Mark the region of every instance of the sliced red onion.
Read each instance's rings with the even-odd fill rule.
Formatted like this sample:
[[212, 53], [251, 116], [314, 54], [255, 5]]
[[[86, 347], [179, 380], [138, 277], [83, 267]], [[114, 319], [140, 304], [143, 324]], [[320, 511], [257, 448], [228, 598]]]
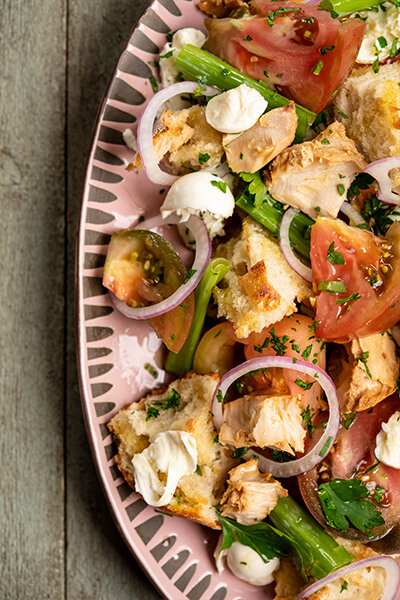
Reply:
[[293, 358], [289, 357], [272, 356], [252, 359], [228, 371], [221, 379], [215, 391], [212, 404], [212, 410], [215, 428], [219, 431], [224, 421], [223, 414], [223, 399], [230, 386], [240, 377], [252, 371], [273, 367], [291, 369], [310, 376], [317, 380], [325, 392], [329, 408], [329, 416], [324, 433], [315, 445], [307, 454], [300, 458], [286, 463], [281, 463], [267, 458], [252, 449], [244, 456], [249, 458], [255, 454], [259, 457], [259, 466], [264, 472], [268, 472], [277, 477], [291, 477], [309, 471], [322, 461], [329, 452], [336, 438], [339, 429], [340, 421], [339, 404], [335, 385], [327, 373], [319, 367], [303, 360], [293, 362]]
[[379, 186], [377, 194], [378, 199], [386, 203], [398, 205], [400, 204], [400, 196], [392, 191], [392, 184], [389, 173], [392, 169], [400, 168], [400, 157], [391, 157], [372, 162], [365, 167], [364, 171], [376, 179]]
[[289, 236], [289, 230], [292, 220], [300, 211], [293, 208], [288, 208], [283, 216], [280, 227], [280, 247], [285, 258], [291, 268], [302, 278], [309, 282], [313, 281], [312, 270], [297, 258], [291, 247]]
[[340, 212], [341, 212], [347, 216], [356, 226], [360, 225], [365, 224], [365, 221], [361, 215], [353, 205], [349, 202], [345, 201], [340, 208]]
[[[166, 101], [175, 96], [186, 93], [192, 93], [199, 88], [199, 83], [188, 81], [183, 81], [169, 86], [161, 90], [154, 95], [147, 104], [139, 120], [137, 135], [138, 146], [143, 166], [150, 181], [163, 185], [171, 185], [179, 177], [160, 170], [155, 153], [153, 143], [153, 127], [155, 119], [160, 108]], [[200, 91], [204, 95], [213, 95], [219, 93], [219, 90], [205, 85], [205, 89]]]
[[386, 584], [384, 592], [380, 600], [394, 600], [399, 597], [398, 594], [400, 586], [400, 567], [395, 559], [386, 555], [368, 558], [358, 561], [330, 574], [324, 578], [315, 582], [309, 586], [298, 596], [297, 600], [304, 600], [308, 598], [325, 586], [337, 579], [346, 577], [350, 573], [369, 567], [382, 567], [386, 572]]
[[[194, 274], [172, 294], [167, 298], [156, 304], [143, 307], [134, 308], [129, 306], [110, 292], [112, 300], [116, 308], [126, 317], [143, 320], [159, 316], [171, 310], [180, 304], [197, 286], [209, 262], [211, 255], [211, 242], [208, 230], [203, 221], [197, 215], [192, 215], [184, 225], [192, 232], [196, 245], [195, 257], [190, 271]], [[179, 217], [174, 214], [163, 219], [160, 215], [137, 224], [136, 229], [152, 230], [165, 225], [175, 225], [179, 223]]]

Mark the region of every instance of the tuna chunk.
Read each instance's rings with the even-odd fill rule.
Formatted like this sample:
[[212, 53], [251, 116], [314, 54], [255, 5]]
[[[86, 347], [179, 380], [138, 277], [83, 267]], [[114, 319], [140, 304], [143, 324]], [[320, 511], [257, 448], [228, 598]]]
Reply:
[[268, 447], [291, 453], [304, 451], [304, 443], [305, 431], [302, 426], [301, 407], [300, 401], [301, 395], [297, 396], [271, 394], [273, 395], [247, 395], [227, 403], [224, 408], [224, 421], [219, 434], [220, 443], [229, 444], [238, 447], [244, 447], [254, 445], [262, 448]]
[[235, 172], [247, 172], [254, 173], [262, 168], [293, 142], [297, 125], [297, 116], [294, 103], [290, 101], [288, 105], [274, 109], [262, 115], [254, 126], [242, 133], [236, 134], [224, 134], [223, 139], [223, 145], [229, 167]]
[[356, 340], [344, 345], [336, 345], [329, 362], [328, 369], [337, 387], [341, 412], [346, 413], [365, 410], [370, 408], [383, 400], [394, 392], [396, 388], [396, 381], [399, 377], [399, 361], [396, 355], [396, 347], [394, 342], [386, 332], [385, 334], [377, 334]]
[[273, 510], [279, 497], [287, 496], [287, 492], [278, 481], [274, 480], [269, 473], [260, 473], [256, 459], [253, 459], [241, 464], [229, 471], [228, 487], [222, 498], [220, 508], [222, 515], [229, 518], [236, 519], [239, 523], [247, 525], [253, 524], [264, 520], [269, 513]]
[[270, 173], [266, 175], [266, 184], [271, 195], [280, 202], [301, 210], [313, 218], [319, 215], [336, 218], [339, 212], [340, 207], [346, 198], [346, 193], [355, 176], [363, 170], [366, 164], [362, 156], [357, 150], [354, 142], [346, 136], [344, 126], [336, 121], [313, 140], [293, 146], [280, 153], [270, 166]]

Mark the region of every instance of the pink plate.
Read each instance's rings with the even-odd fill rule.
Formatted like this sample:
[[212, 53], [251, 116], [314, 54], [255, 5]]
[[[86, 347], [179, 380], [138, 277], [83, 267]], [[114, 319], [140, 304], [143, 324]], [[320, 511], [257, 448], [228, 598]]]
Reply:
[[[128, 172], [124, 169], [133, 155], [122, 140], [122, 132], [127, 128], [136, 129], [137, 121], [147, 99], [152, 95], [151, 76], [158, 78], [157, 70], [148, 63], [157, 59], [159, 51], [164, 45], [167, 32], [189, 26], [203, 29], [204, 16], [193, 2], [186, 0], [155, 0], [149, 6], [135, 28], [119, 61], [99, 114], [87, 167], [81, 208], [77, 267], [78, 341], [81, 393], [86, 424], [98, 473], [112, 512], [122, 535], [130, 549], [162, 595], [171, 600], [189, 599], [220, 600], [273, 598], [272, 588], [259, 588], [246, 584], [224, 571], [221, 575], [217, 573], [212, 556], [218, 534], [206, 528], [180, 518], [167, 516], [147, 506], [123, 480], [114, 461], [115, 447], [106, 425], [117, 411], [168, 379], [161, 366], [163, 355], [162, 344], [146, 323], [127, 319], [115, 311], [105, 288], [101, 285], [102, 271], [108, 242], [111, 232], [129, 227], [142, 214], [147, 218], [156, 214], [163, 199], [164, 189], [148, 182], [143, 172]], [[156, 379], [144, 368], [148, 362], [158, 370]]]

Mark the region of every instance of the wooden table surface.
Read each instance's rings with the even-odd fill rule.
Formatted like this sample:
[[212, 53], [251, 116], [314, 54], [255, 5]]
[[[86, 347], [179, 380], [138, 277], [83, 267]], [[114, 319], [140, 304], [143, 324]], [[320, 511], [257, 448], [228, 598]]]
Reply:
[[155, 600], [160, 597], [143, 574], [123, 542], [109, 512], [96, 475], [83, 422], [76, 370], [74, 308], [74, 263], [76, 228], [85, 163], [97, 110], [119, 55], [147, 0], [0, 0], [0, 218], [2, 223], [0, 241], [2, 284], [0, 290], [0, 456], [0, 600], [88, 599]]

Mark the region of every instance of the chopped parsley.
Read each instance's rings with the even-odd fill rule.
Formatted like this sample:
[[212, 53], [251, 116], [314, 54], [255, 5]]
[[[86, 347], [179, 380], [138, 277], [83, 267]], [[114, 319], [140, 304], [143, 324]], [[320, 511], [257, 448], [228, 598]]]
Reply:
[[346, 298], [340, 299], [336, 301], [336, 304], [341, 305], [346, 303], [350, 303], [358, 300], [361, 298], [360, 294], [356, 292], [355, 292]]
[[399, 38], [395, 37], [392, 43], [391, 48], [389, 53], [389, 57], [392, 58], [393, 58], [397, 55], [399, 51], [398, 44], [398, 39]]
[[198, 463], [196, 469], [195, 473], [201, 476], [203, 475], [203, 473], [201, 468], [199, 464]]
[[239, 448], [235, 448], [232, 454], [232, 457], [235, 458], [241, 458], [249, 449], [249, 447], [237, 447]]
[[350, 524], [361, 531], [365, 532], [369, 532], [376, 527], [384, 524], [385, 520], [372, 502], [365, 500], [370, 494], [367, 488], [361, 480], [355, 479], [351, 480], [335, 479], [331, 481], [323, 484], [318, 487], [318, 492], [328, 525], [338, 530], [345, 531], [349, 528]]
[[358, 358], [354, 359], [357, 361], [355, 362], [361, 362], [363, 363], [367, 374], [370, 379], [372, 379], [372, 375], [369, 368], [367, 364], [367, 361], [369, 357], [369, 351], [364, 351], [366, 352], [362, 352], [362, 356]]
[[268, 348], [271, 347], [275, 351], [278, 356], [283, 356], [287, 349], [287, 343], [289, 340], [289, 336], [285, 335], [279, 337], [275, 332], [275, 326], [270, 331], [270, 336], [266, 336], [263, 343], [258, 346], [254, 346], [254, 351], [261, 353], [264, 348]]
[[303, 381], [302, 379], [298, 378], [296, 378], [295, 383], [300, 387], [305, 390], [309, 390], [316, 382], [315, 381], [309, 382]]
[[353, 422], [357, 414], [357, 412], [352, 412], [350, 413], [343, 414], [343, 419], [344, 417], [343, 424], [344, 427], [347, 431]]
[[224, 193], [226, 193], [227, 187], [227, 183], [222, 181], [211, 180], [211, 185], [218, 188]]
[[375, 488], [372, 496], [374, 500], [378, 503], [380, 503], [385, 493], [385, 488], [383, 488], [379, 483]]
[[385, 48], [387, 45], [387, 41], [385, 37], [384, 36], [380, 36], [377, 38], [377, 42], [378, 42], [381, 49]]
[[198, 159], [199, 160], [199, 164], [201, 164], [201, 165], [205, 163], [210, 159], [210, 155], [207, 153], [201, 153], [200, 151]]
[[332, 51], [335, 47], [334, 45], [330, 45], [320, 49], [321, 56], [327, 54], [327, 52]]
[[302, 9], [298, 8], [287, 8], [279, 7], [278, 9], [270, 11], [267, 13], [266, 18], [268, 25], [272, 28], [274, 24], [274, 20], [277, 16], [281, 16], [285, 14], [286, 13], [299, 11]]
[[193, 276], [197, 271], [196, 269], [189, 269], [185, 279], [183, 283], [186, 284]]
[[151, 75], [149, 79], [154, 93], [156, 93], [158, 90], [158, 85], [157, 81], [153, 75]]
[[310, 409], [310, 405], [307, 405], [307, 407], [302, 409], [301, 416], [304, 422], [305, 428], [307, 429], [310, 439], [312, 439], [313, 433], [315, 429], [315, 426], [312, 420], [315, 414], [315, 409], [311, 408]]
[[244, 38], [244, 41], [252, 41], [253, 38], [249, 35], [248, 34], [246, 38]]
[[318, 285], [318, 291], [327, 291], [332, 294], [335, 293], [347, 293], [347, 290], [344, 283], [341, 281], [321, 281]]
[[167, 410], [171, 408], [178, 408], [180, 404], [181, 395], [173, 388], [165, 399], [156, 401], [151, 404], [147, 409], [146, 422], [152, 418], [157, 418], [160, 414], [160, 410]]
[[326, 138], [325, 138], [321, 140], [321, 144], [326, 145], [330, 145], [330, 143], [328, 139]]
[[166, 54], [163, 55], [160, 55], [160, 59], [164, 58], [167, 59], [173, 56], [173, 50], [168, 51]]
[[155, 379], [157, 376], [157, 371], [151, 364], [147, 363], [146, 365], [145, 363], [145, 368]]
[[[311, 353], [312, 349], [312, 344], [308, 345], [301, 355], [303, 359], [307, 361]], [[292, 347], [293, 349], [293, 346]]]
[[341, 252], [337, 251], [334, 250], [334, 243], [333, 240], [329, 246], [327, 254], [327, 259], [331, 264], [336, 265], [341, 265], [345, 264], [345, 261]]
[[337, 185], [337, 190], [340, 196], [342, 196], [345, 192], [346, 190], [344, 184], [341, 183]]
[[270, 448], [269, 450], [272, 460], [274, 460], [278, 462], [288, 462], [296, 459], [296, 456], [294, 456], [286, 452], [281, 451], [276, 449]]
[[348, 589], [348, 585], [347, 581], [343, 581], [340, 591], [341, 594], [343, 591]]

